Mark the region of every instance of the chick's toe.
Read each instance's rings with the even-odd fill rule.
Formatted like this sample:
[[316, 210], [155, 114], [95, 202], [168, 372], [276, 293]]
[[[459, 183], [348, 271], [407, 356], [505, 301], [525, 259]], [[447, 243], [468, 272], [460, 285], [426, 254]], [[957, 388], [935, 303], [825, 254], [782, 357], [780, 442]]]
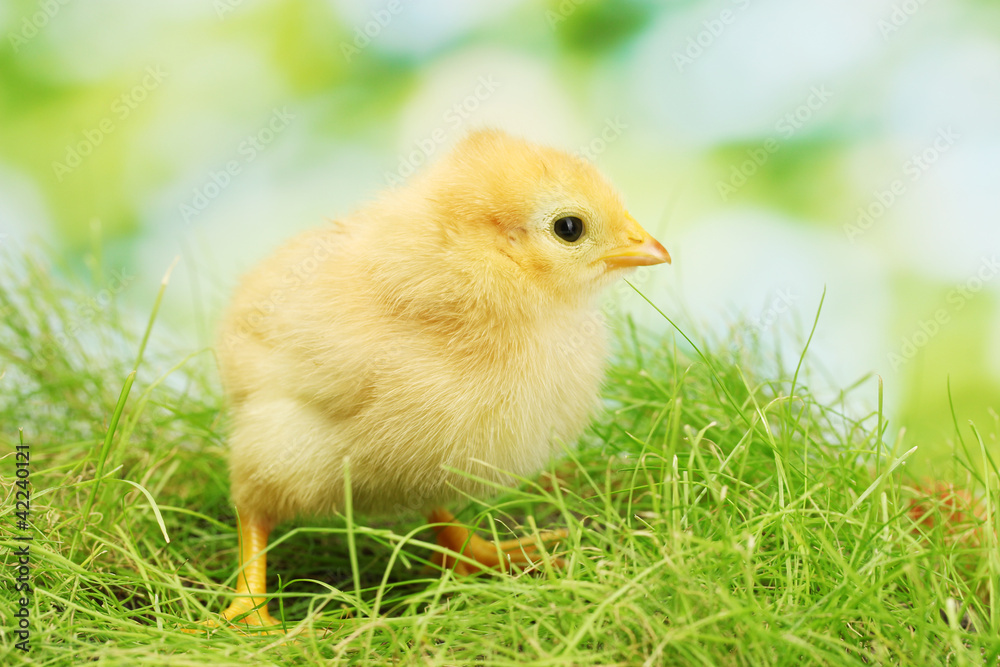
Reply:
[[[529, 567], [544, 561], [544, 550], [540, 553], [539, 545], [554, 544], [568, 536], [567, 530], [547, 531], [533, 537], [497, 542], [493, 542], [482, 539], [455, 521], [454, 515], [439, 507], [430, 514], [429, 521], [434, 524], [438, 545], [454, 553], [435, 552], [432, 561], [434, 565], [443, 569], [452, 569], [458, 574], [469, 575], [491, 568], [508, 572], [516, 566]], [[565, 564], [560, 558], [550, 558], [549, 562], [556, 567], [561, 567]]]

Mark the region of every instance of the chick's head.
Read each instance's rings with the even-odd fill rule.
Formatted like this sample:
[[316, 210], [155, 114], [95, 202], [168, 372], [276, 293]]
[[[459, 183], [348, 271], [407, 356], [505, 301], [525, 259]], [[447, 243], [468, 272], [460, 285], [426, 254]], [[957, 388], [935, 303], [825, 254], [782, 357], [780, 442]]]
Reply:
[[670, 262], [670, 255], [626, 210], [619, 194], [587, 160], [558, 150], [536, 145], [495, 130], [480, 130], [469, 135], [427, 176], [435, 185], [430, 194], [447, 236], [458, 252], [475, 253], [481, 267], [507, 277], [525, 288], [534, 289], [560, 301], [573, 301], [591, 294], [632, 267]]

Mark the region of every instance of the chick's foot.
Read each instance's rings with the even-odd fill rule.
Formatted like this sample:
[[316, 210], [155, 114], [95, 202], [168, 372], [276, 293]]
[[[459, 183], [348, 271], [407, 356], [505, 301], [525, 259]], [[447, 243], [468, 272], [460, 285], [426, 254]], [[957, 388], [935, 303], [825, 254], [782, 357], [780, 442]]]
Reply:
[[[562, 530], [545, 532], [533, 537], [496, 543], [482, 539], [456, 522], [453, 515], [446, 510], [439, 508], [431, 512], [429, 520], [436, 532], [438, 545], [476, 562], [472, 563], [455, 556], [438, 552], [434, 554], [432, 561], [435, 565], [443, 569], [453, 569], [457, 574], [468, 575], [488, 569], [498, 569], [507, 573], [516, 565], [529, 568], [542, 560], [538, 545], [552, 544], [567, 537], [569, 532]], [[565, 564], [560, 558], [552, 558], [550, 562], [557, 567], [561, 567]]]
[[[270, 531], [272, 526], [271, 522], [243, 514], [247, 517], [240, 521], [239, 532], [240, 554], [240, 568], [237, 579], [236, 596], [228, 607], [221, 614], [222, 619], [239, 628], [248, 630], [252, 634], [283, 634], [282, 623], [268, 612], [266, 589], [266, 550]], [[218, 627], [220, 623], [208, 620], [202, 627]]]
[[285, 634], [285, 629], [281, 621], [273, 617], [269, 612], [266, 606], [261, 606], [261, 602], [250, 597], [237, 597], [220, 615], [222, 621], [213, 619], [200, 622], [197, 628], [186, 628], [181, 631], [193, 634], [198, 634], [227, 625], [254, 636], [263, 635], [278, 635]]
[[249, 597], [237, 597], [221, 614], [222, 618], [237, 626], [245, 626], [249, 628], [261, 628], [271, 626], [281, 626], [282, 622], [271, 615], [266, 605], [259, 600]]

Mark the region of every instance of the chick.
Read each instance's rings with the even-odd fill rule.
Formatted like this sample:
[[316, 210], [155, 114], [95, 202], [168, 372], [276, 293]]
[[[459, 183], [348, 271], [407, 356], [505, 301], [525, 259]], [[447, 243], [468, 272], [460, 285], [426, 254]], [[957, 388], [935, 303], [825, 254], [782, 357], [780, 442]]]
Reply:
[[[244, 278], [223, 321], [218, 348], [219, 366], [232, 418], [230, 441], [232, 494], [240, 518], [240, 568], [236, 598], [222, 616], [255, 626], [278, 623], [267, 611], [265, 547], [273, 526], [294, 516], [327, 516], [345, 508], [345, 475], [348, 471], [354, 512], [377, 515], [429, 510], [432, 522], [446, 524], [454, 518], [441, 506], [460, 495], [483, 496], [541, 468], [558, 445], [576, 440], [596, 407], [605, 353], [604, 329], [595, 302], [599, 291], [633, 267], [671, 261], [667, 251], [627, 213], [617, 192], [585, 160], [492, 130], [474, 131], [420, 177], [344, 220], [298, 235]], [[504, 566], [503, 560], [529, 562], [532, 548], [526, 541], [492, 545], [456, 525], [437, 526], [439, 544], [489, 567]], [[459, 560], [459, 571], [476, 569]]]

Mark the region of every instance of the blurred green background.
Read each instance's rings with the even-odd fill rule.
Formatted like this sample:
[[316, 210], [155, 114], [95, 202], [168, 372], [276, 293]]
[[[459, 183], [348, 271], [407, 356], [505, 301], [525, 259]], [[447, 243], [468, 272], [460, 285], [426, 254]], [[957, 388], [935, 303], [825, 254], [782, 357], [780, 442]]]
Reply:
[[[472, 2], [195, 0], [25, 0], [0, 4], [0, 243], [18, 251], [42, 244], [58, 266], [93, 277], [94, 300], [78, 308], [81, 329], [113, 298], [126, 301], [144, 319], [165, 269], [179, 255], [161, 323], [196, 345], [210, 344], [215, 319], [238, 275], [284, 238], [353, 209], [419, 169], [472, 127], [491, 125], [589, 156], [620, 187], [634, 216], [672, 251], [675, 264], [636, 277], [643, 290], [690, 331], [742, 341], [755, 338], [793, 364], [825, 286], [828, 292], [812, 349], [831, 391], [872, 372], [883, 376], [891, 431], [905, 425], [927, 464], [948, 457], [953, 428], [945, 387], [949, 377], [961, 425], [974, 418], [995, 450], [1000, 388], [1000, 4], [992, 0], [743, 0], [658, 2], [581, 0]], [[616, 296], [652, 327], [665, 325], [625, 289]], [[875, 405], [875, 387], [869, 380], [856, 411]]]

